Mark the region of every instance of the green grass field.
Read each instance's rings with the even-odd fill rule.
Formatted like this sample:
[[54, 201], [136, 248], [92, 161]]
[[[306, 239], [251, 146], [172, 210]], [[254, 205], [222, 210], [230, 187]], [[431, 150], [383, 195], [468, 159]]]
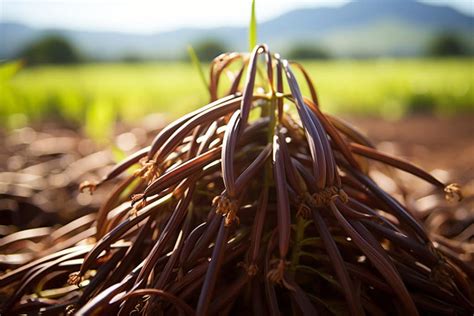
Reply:
[[[133, 121], [150, 112], [162, 112], [174, 117], [207, 103], [207, 94], [194, 67], [186, 63], [147, 63], [143, 64], [90, 64], [75, 66], [48, 66], [22, 69], [11, 78], [2, 78], [0, 84], [0, 119], [4, 125], [13, 126], [27, 122], [58, 117], [81, 123], [94, 121], [97, 127], [118, 119]], [[347, 60], [304, 62], [317, 87], [323, 109], [332, 113], [375, 115], [396, 118], [413, 111], [428, 111], [444, 114], [474, 112], [474, 59], [412, 60]]]

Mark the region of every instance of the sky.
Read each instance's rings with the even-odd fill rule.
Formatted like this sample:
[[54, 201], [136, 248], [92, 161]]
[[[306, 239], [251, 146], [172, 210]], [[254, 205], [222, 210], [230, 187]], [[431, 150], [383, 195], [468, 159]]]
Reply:
[[[113, 31], [143, 33], [152, 33], [166, 31], [184, 27], [246, 26], [250, 15], [250, 0], [228, 1], [220, 0], [69, 0], [0, 0], [0, 21], [19, 22], [38, 28], [61, 28], [99, 31]], [[323, 6], [340, 6], [350, 0], [256, 0], [257, 18], [259, 22], [267, 20], [293, 9], [299, 8]], [[440, 5], [449, 5], [468, 14], [474, 15], [474, 0], [421, 0], [425, 2]]]

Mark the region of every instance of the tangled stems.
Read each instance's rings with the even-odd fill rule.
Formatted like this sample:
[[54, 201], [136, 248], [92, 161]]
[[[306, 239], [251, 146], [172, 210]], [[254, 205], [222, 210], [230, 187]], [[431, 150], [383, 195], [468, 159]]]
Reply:
[[[310, 76], [300, 64], [293, 64], [270, 52], [266, 45], [259, 45], [250, 53], [229, 53], [219, 56], [211, 65], [209, 85], [211, 102], [171, 123], [158, 133], [150, 145], [127, 158], [98, 182], [85, 183], [80, 189], [98, 189], [102, 183], [122, 179], [102, 205], [95, 219], [71, 224], [67, 227], [84, 235], [80, 240], [63, 230], [52, 234], [65, 239], [64, 248], [21, 266], [11, 266], [9, 271], [0, 276], [0, 287], [7, 298], [0, 309], [3, 314], [29, 312], [53, 313], [60, 310], [81, 315], [104, 314], [237, 314], [348, 314], [355, 315], [388, 313], [413, 315], [432, 313], [470, 314], [473, 310], [472, 270], [464, 259], [472, 250], [430, 234], [412, 214], [412, 210], [383, 190], [369, 175], [373, 161], [407, 172], [428, 182], [452, 199], [462, 198], [460, 189], [456, 184], [447, 185], [410, 163], [377, 151], [367, 138], [342, 121], [323, 112]], [[303, 95], [292, 67], [301, 72], [310, 92], [309, 99]], [[233, 73], [227, 95], [220, 96], [221, 75]], [[6, 249], [21, 239], [13, 236], [3, 244]], [[126, 176], [122, 173], [134, 166], [141, 166], [136, 173]], [[132, 196], [123, 201], [123, 192], [131, 192]], [[55, 293], [55, 300], [50, 300], [46, 293]]]

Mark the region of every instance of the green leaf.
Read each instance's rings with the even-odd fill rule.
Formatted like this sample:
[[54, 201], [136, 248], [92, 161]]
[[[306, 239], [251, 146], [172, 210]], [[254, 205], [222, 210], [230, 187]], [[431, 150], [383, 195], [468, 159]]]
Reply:
[[347, 315], [349, 314], [345, 305], [345, 303], [337, 300], [334, 300], [322, 299], [313, 294], [307, 293], [308, 297], [312, 300], [319, 304], [323, 305], [326, 308], [334, 315]]
[[115, 162], [118, 163], [127, 157], [127, 155], [124, 151], [114, 144], [111, 147], [112, 154]]
[[301, 271], [306, 273], [319, 275], [319, 276], [327, 281], [331, 284], [338, 288], [340, 287], [340, 284], [335, 280], [333, 276], [327, 273], [315, 268], [309, 266], [303, 265], [297, 265], [295, 270]]
[[191, 45], [188, 45], [187, 50], [193, 64], [196, 68], [199, 74], [201, 80], [204, 85], [206, 90], [208, 90], [208, 83], [206, 79], [206, 77], [204, 73], [203, 68], [195, 50], [194, 49]]
[[5, 82], [11, 78], [22, 68], [24, 63], [20, 60], [15, 60], [17, 61], [11, 61], [3, 63], [0, 64], [0, 82]]
[[98, 98], [91, 103], [88, 107], [86, 114], [85, 130], [88, 136], [99, 142], [106, 143], [110, 141], [109, 137], [111, 136], [112, 130], [116, 117], [115, 109], [112, 102], [108, 99]]
[[310, 237], [305, 239], [304, 239], [299, 242], [299, 246], [301, 247], [306, 246], [316, 246], [318, 247], [322, 245], [322, 242], [320, 237]]
[[305, 256], [313, 259], [316, 261], [329, 261], [329, 260], [328, 256], [320, 254], [308, 252], [302, 251], [297, 254], [301, 257]]
[[252, 51], [253, 49], [257, 44], [257, 24], [256, 15], [255, 4], [255, 0], [252, 0], [251, 11], [251, 15], [249, 27], [249, 51]]

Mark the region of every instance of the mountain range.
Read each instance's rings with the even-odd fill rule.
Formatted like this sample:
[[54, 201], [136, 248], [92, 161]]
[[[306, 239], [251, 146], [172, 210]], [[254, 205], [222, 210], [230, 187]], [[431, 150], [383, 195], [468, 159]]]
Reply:
[[[285, 52], [293, 45], [303, 43], [326, 48], [334, 55], [342, 57], [353, 56], [410, 56], [422, 54], [430, 41], [438, 34], [445, 32], [454, 32], [460, 36], [469, 47], [474, 51], [474, 17], [460, 12], [448, 6], [431, 5], [413, 0], [357, 0], [338, 7], [320, 7], [293, 10], [269, 20], [259, 23], [258, 32], [259, 41], [268, 43], [273, 51]], [[171, 58], [185, 55], [185, 47], [204, 39], [212, 38], [224, 42], [229, 49], [242, 50], [247, 49], [247, 27], [191, 28], [184, 28], [162, 33], [144, 35], [128, 33], [83, 31], [60, 29], [36, 29], [19, 23], [3, 22], [0, 26], [0, 59], [12, 58], [28, 43], [49, 34], [58, 34], [67, 38], [80, 49], [83, 54], [100, 59], [115, 59], [130, 55], [145, 58]]]

